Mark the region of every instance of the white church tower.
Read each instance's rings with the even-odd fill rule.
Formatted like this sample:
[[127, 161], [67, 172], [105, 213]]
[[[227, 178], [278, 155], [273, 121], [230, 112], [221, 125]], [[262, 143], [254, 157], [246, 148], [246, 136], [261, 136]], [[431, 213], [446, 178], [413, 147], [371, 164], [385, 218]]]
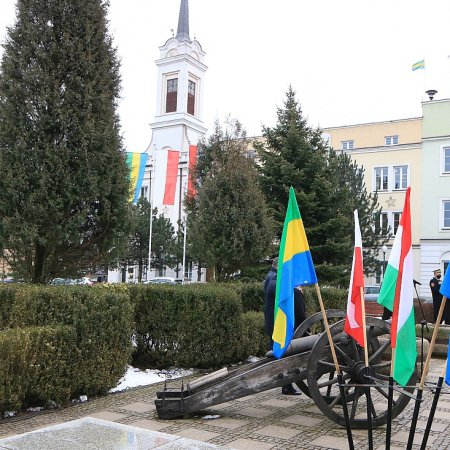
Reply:
[[[143, 183], [143, 193], [158, 210], [158, 214], [163, 213], [165, 217], [169, 218], [177, 232], [179, 219], [183, 223], [185, 219], [183, 203], [188, 187], [189, 170], [196, 157], [196, 146], [207, 131], [202, 121], [203, 107], [204, 77], [207, 67], [204, 63], [205, 53], [197, 39], [191, 40], [189, 32], [189, 9], [188, 0], [181, 0], [178, 21], [177, 33], [159, 48], [160, 56], [155, 62], [157, 67], [156, 104], [155, 120], [151, 123], [152, 139], [147, 149], [148, 157], [147, 167]], [[166, 276], [175, 276], [175, 271], [167, 269]], [[158, 275], [153, 269], [147, 278], [151, 278]], [[177, 277], [182, 278], [181, 266]]]

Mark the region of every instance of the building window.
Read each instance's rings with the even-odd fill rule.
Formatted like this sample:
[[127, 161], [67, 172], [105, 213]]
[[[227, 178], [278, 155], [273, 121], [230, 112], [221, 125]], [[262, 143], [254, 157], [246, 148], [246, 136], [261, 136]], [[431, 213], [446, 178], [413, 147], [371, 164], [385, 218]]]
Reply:
[[375, 190], [377, 191], [381, 191], [388, 190], [388, 167], [378, 167], [374, 169], [375, 173]]
[[442, 228], [446, 229], [450, 229], [450, 200], [443, 200], [442, 203]]
[[404, 165], [402, 166], [395, 166], [393, 167], [394, 177], [394, 190], [399, 190], [406, 189], [408, 185], [408, 166]]
[[401, 216], [401, 212], [393, 212], [392, 215], [392, 224], [393, 234], [395, 235], [397, 232], [398, 227], [400, 223]]
[[380, 214], [380, 221], [381, 231], [384, 236], [387, 236], [389, 231], [389, 220], [387, 211]]
[[342, 146], [342, 150], [350, 150], [354, 148], [354, 142], [353, 140], [349, 140], [347, 141], [343, 141], [341, 142]]
[[178, 85], [178, 81], [177, 77], [172, 79], [168, 79], [167, 81], [166, 102], [166, 113], [175, 112], [177, 111], [177, 105]]
[[184, 275], [185, 279], [192, 280], [193, 265], [192, 261], [187, 261], [185, 267], [185, 271]]
[[398, 135], [395, 135], [391, 136], [385, 136], [385, 146], [399, 145], [398, 144]]
[[450, 147], [444, 147], [443, 150], [443, 173], [449, 173], [450, 175]]
[[188, 84], [188, 90], [187, 109], [187, 113], [193, 115], [195, 114], [195, 101], [196, 87], [196, 83], [189, 79]]
[[141, 189], [140, 193], [140, 197], [142, 197], [146, 199], [148, 199], [148, 186], [142, 186]]

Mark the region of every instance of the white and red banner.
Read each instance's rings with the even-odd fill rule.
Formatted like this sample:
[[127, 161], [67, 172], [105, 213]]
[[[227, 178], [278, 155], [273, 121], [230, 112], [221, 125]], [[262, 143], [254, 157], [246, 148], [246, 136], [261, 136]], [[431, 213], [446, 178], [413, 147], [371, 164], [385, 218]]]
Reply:
[[358, 211], [354, 210], [355, 234], [355, 241], [352, 268], [350, 282], [348, 297], [346, 318], [344, 327], [344, 331], [355, 339], [364, 348], [363, 312], [363, 307], [362, 303], [364, 299], [361, 293], [364, 292], [364, 274], [363, 267], [362, 244], [362, 240], [359, 222]]
[[195, 145], [190, 145], [189, 148], [189, 156], [188, 175], [189, 173], [187, 195], [190, 199], [190, 197], [195, 197], [196, 193], [195, 187], [194, 184], [195, 170], [197, 162], [197, 146]]
[[179, 158], [179, 151], [173, 150], [168, 150], [166, 171], [165, 188], [163, 201], [163, 205], [174, 205], [175, 199], [175, 195], [177, 182], [177, 178]]

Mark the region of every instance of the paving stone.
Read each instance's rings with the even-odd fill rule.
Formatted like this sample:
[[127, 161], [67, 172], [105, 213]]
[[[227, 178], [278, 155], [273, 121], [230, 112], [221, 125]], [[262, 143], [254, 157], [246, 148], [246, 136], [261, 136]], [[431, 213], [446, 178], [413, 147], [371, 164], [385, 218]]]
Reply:
[[246, 439], [241, 438], [234, 441], [228, 443], [229, 447], [234, 449], [241, 450], [268, 450], [274, 447], [273, 446], [272, 444]]
[[117, 422], [126, 417], [126, 414], [121, 414], [109, 411], [99, 411], [101, 412], [94, 413], [89, 416], [95, 418], [113, 422]]
[[322, 436], [310, 442], [309, 444], [329, 449], [344, 450], [348, 450], [349, 446], [348, 439], [334, 436]]
[[264, 401], [260, 403], [261, 405], [268, 406], [272, 406], [281, 407], [285, 408], [294, 406], [298, 404], [298, 402], [291, 400], [273, 399], [269, 399], [271, 400]]
[[250, 423], [250, 422], [243, 420], [228, 418], [220, 418], [218, 419], [214, 419], [216, 420], [210, 422], [210, 424], [216, 427], [219, 427], [229, 429], [234, 429], [239, 428], [246, 425]]
[[[391, 440], [395, 442], [395, 441], [405, 443], [407, 443], [409, 438], [409, 432], [403, 431], [397, 433], [392, 435]], [[420, 445], [422, 442], [423, 437], [423, 433], [420, 433], [416, 432], [414, 438], [414, 444]], [[428, 445], [433, 443], [437, 437], [429, 435], [428, 440], [428, 442], [427, 440]]]
[[220, 433], [216, 433], [199, 429], [197, 428], [190, 428], [186, 429], [179, 432], [176, 434], [182, 437], [201, 441], [208, 441], [220, 435], [218, 434]]
[[140, 402], [137, 402], [122, 406], [121, 409], [129, 410], [135, 412], [139, 412], [144, 413], [153, 411], [154, 410], [155, 410], [154, 404], [153, 407], [147, 403]]
[[163, 430], [169, 426], [171, 425], [166, 422], [147, 419], [143, 419], [141, 420], [137, 420], [139, 421], [129, 423], [129, 425], [141, 428], [157, 431]]
[[323, 415], [322, 411], [315, 405], [308, 407], [303, 410], [306, 411], [310, 413], [313, 413]]
[[[437, 409], [436, 410], [434, 416], [435, 420], [436, 419], [450, 420], [450, 412]], [[428, 418], [430, 413], [430, 410], [423, 410], [420, 415], [426, 417], [424, 418]]]
[[238, 410], [237, 413], [239, 414], [252, 417], [259, 418], [265, 417], [270, 415], [274, 412], [266, 409], [252, 407], [248, 407]]
[[[433, 421], [431, 428], [431, 431], [442, 432], [447, 430], [449, 426], [448, 424], [440, 423]], [[423, 421], [419, 420], [418, 422], [417, 420], [417, 428], [423, 430], [425, 430], [427, 425], [427, 421]]]
[[310, 427], [315, 426], [323, 422], [325, 420], [309, 416], [299, 415], [293, 415], [282, 419], [282, 422], [284, 422], [296, 425], [300, 425]]
[[301, 432], [298, 430], [289, 429], [288, 427], [284, 427], [275, 425], [270, 425], [263, 428], [256, 430], [255, 433], [267, 436], [283, 439], [290, 439], [298, 435]]

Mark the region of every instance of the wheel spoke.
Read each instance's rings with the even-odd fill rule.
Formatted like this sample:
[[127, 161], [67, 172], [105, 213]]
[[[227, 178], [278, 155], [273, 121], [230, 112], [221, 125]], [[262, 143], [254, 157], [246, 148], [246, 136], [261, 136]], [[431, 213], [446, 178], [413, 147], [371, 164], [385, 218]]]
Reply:
[[353, 362], [351, 358], [341, 349], [340, 348], [339, 346], [335, 345], [335, 349], [338, 354], [344, 358], [344, 360], [350, 364]]
[[[334, 373], [330, 373], [330, 377], [327, 381], [320, 383], [317, 385], [319, 389], [325, 387], [331, 388], [332, 386], [333, 385], [338, 383], [338, 378], [332, 378], [333, 374]], [[329, 394], [327, 390], [327, 395], [329, 395]]]
[[351, 412], [350, 414], [350, 418], [353, 419], [355, 418], [356, 410], [358, 404], [359, 398], [361, 395], [361, 388], [357, 387], [358, 388], [355, 388], [354, 398], [352, 404]]
[[388, 340], [375, 352], [369, 357], [369, 362], [381, 355], [387, 348], [390, 344], [390, 340]]

